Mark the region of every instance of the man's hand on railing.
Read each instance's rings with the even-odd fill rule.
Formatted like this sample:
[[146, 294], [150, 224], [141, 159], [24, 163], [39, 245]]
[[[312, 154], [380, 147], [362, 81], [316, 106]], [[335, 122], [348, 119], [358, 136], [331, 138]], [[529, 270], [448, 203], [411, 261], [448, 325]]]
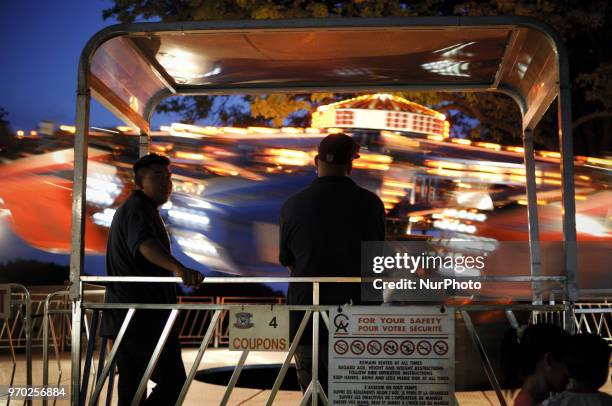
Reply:
[[195, 270], [181, 266], [180, 266], [175, 273], [178, 276], [182, 278], [183, 282], [186, 286], [190, 286], [195, 287], [202, 283], [204, 278], [202, 274]]

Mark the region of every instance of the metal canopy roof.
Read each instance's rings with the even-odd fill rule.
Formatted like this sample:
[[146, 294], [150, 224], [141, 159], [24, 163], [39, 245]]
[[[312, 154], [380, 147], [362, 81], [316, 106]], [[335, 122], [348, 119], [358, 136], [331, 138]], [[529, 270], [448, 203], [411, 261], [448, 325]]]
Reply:
[[147, 132], [150, 115], [159, 101], [170, 95], [334, 91], [354, 92], [379, 90], [500, 91], [512, 96], [522, 110], [524, 128], [533, 128], [557, 94], [561, 76], [567, 76], [564, 48], [556, 33], [538, 20], [520, 17], [434, 17], [430, 18], [402, 18], [240, 21], [230, 22], [150, 23], [115, 25], [101, 31], [92, 38], [83, 51], [79, 73], [80, 89], [90, 88], [95, 98], [127, 122]]
[[[146, 154], [149, 146], [149, 122], [157, 104], [166, 97], [173, 95], [333, 91], [338, 92], [411, 91], [497, 91], [511, 96], [519, 106], [522, 116], [532, 277], [540, 276], [540, 257], [533, 138], [533, 129], [556, 96], [558, 101], [559, 138], [561, 155], [563, 235], [567, 298], [572, 301], [576, 299], [576, 242], [571, 105], [567, 52], [557, 32], [538, 21], [527, 17], [422, 17], [404, 18], [230, 21], [174, 23], [142, 23], [111, 26], [97, 33], [86, 45], [79, 60], [73, 196], [72, 251], [70, 267], [72, 300], [80, 299], [79, 282], [83, 267], [87, 161], [90, 99], [91, 94], [119, 117], [141, 129], [140, 154]], [[534, 304], [542, 301], [538, 288], [534, 284]]]

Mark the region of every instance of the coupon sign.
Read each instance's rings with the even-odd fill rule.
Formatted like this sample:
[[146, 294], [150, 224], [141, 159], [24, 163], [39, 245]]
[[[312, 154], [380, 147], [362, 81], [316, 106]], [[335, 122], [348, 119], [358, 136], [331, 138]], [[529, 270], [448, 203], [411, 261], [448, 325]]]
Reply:
[[288, 351], [290, 343], [289, 340], [289, 312], [287, 308], [283, 306], [269, 306], [262, 305], [258, 306], [244, 306], [230, 310], [229, 330], [230, 342], [230, 350], [235, 351], [273, 351], [281, 352]]

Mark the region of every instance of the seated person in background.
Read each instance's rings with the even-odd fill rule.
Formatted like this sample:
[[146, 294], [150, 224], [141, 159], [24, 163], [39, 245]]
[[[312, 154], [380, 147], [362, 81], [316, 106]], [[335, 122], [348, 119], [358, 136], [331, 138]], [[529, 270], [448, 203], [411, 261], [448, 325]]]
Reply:
[[607, 342], [596, 334], [578, 334], [569, 338], [569, 348], [564, 360], [569, 376], [569, 383], [565, 391], [543, 402], [542, 406], [612, 406], [612, 396], [599, 391], [608, 379], [609, 373], [610, 349]]
[[514, 406], [534, 406], [538, 405], [549, 396], [551, 392], [559, 392], [563, 391], [567, 382], [567, 373], [563, 360], [567, 347], [567, 333], [557, 326], [548, 324], [528, 325], [524, 330], [511, 330], [504, 339], [502, 346], [502, 364], [508, 373], [518, 377], [522, 383], [521, 389], [514, 401]]

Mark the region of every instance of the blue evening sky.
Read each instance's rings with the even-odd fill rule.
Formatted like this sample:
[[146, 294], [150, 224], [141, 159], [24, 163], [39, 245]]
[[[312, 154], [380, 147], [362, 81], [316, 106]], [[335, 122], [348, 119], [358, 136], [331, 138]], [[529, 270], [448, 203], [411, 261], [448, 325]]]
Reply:
[[[27, 130], [36, 129], [41, 120], [51, 120], [64, 124], [74, 124], [77, 74], [77, 65], [82, 48], [90, 37], [101, 29], [116, 22], [116, 20], [102, 20], [102, 10], [111, 7], [112, 1], [106, 0], [2, 0], [0, 6], [0, 106], [9, 112], [8, 119], [14, 131], [20, 129]], [[95, 126], [109, 126], [121, 124], [113, 115], [96, 102], [92, 102], [91, 124]], [[153, 128], [157, 128], [159, 124], [177, 120], [176, 117], [158, 116], [154, 117]]]

